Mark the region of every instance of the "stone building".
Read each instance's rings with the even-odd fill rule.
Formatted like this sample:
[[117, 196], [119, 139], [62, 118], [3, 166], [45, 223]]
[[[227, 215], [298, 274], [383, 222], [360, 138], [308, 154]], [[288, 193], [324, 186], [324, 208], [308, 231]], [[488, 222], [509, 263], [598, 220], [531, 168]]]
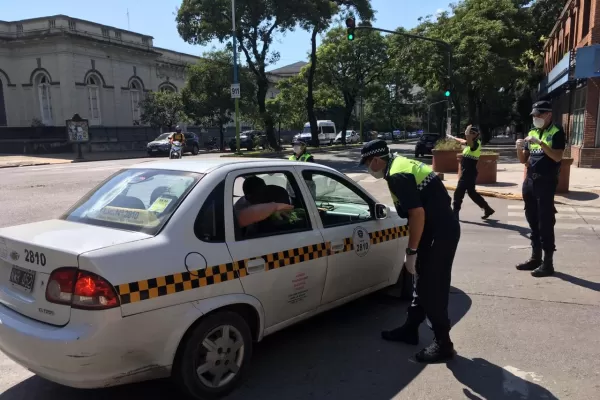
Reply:
[[110, 127], [139, 125], [141, 116], [139, 104], [147, 92], [162, 90], [178, 91], [185, 83], [185, 66], [198, 61], [198, 57], [152, 46], [153, 37], [62, 15], [8, 22], [0, 21], [0, 126], [23, 127], [42, 124], [48, 126], [64, 126], [66, 121], [76, 113], [89, 120], [90, 126], [101, 126]]

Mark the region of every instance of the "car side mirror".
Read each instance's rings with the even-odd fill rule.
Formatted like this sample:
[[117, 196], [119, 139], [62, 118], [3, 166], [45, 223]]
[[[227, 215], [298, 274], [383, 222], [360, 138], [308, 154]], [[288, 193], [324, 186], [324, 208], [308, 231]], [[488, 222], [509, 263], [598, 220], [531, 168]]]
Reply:
[[388, 208], [387, 206], [383, 204], [378, 203], [376, 204], [375, 205], [375, 217], [380, 220], [385, 219], [388, 217]]

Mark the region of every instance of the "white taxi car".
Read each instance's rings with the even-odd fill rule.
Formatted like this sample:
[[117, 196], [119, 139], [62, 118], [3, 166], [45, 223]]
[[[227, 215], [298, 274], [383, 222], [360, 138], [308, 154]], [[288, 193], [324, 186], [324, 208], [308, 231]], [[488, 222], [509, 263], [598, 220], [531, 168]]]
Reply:
[[[0, 229], [0, 350], [13, 360], [46, 379], [72, 387], [99, 388], [172, 375], [186, 394], [198, 399], [221, 397], [238, 385], [250, 362], [254, 341], [290, 325], [384, 287], [398, 285], [408, 233], [407, 222], [343, 174], [322, 165], [278, 160], [222, 160], [145, 162], [120, 171], [105, 180], [58, 219]], [[240, 229], [233, 206], [242, 196], [243, 181], [252, 175], [287, 192], [295, 210], [286, 217], [279, 215], [270, 229]]]

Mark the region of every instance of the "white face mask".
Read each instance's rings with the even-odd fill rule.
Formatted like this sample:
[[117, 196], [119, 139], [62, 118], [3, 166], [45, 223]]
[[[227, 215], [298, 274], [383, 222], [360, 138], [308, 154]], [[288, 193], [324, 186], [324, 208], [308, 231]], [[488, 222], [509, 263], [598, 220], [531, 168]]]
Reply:
[[369, 174], [375, 178], [377, 179], [381, 179], [384, 178], [384, 174], [385, 174], [383, 169], [379, 171], [373, 171], [369, 165], [368, 170]]
[[296, 146], [293, 146], [293, 150], [295, 154], [300, 154], [302, 151], [302, 147], [298, 145], [294, 145]]
[[545, 124], [545, 120], [542, 118], [534, 117], [533, 120], [533, 125], [537, 128], [543, 128], [543, 127]]

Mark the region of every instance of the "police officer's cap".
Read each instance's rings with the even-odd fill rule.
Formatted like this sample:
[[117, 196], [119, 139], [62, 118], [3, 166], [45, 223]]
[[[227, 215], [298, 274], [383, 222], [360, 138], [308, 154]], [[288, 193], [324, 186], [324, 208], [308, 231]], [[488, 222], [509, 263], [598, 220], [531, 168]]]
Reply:
[[375, 139], [363, 145], [361, 152], [361, 157], [359, 165], [363, 165], [369, 159], [376, 156], [381, 157], [389, 155], [389, 149], [387, 145], [386, 141], [379, 139]]
[[478, 126], [474, 125], [472, 125], [470, 129], [470, 132], [474, 134], [480, 134], [480, 130]]
[[307, 143], [304, 139], [300, 138], [297, 138], [293, 140], [292, 145], [297, 145], [306, 146], [307, 144]]
[[551, 103], [548, 101], [543, 100], [537, 102], [533, 104], [532, 109], [531, 115], [543, 114], [552, 111]]

